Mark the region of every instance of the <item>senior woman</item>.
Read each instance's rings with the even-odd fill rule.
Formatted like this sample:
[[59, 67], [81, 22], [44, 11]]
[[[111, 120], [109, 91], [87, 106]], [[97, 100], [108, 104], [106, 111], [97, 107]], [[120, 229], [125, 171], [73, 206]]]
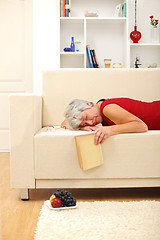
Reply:
[[[110, 99], [100, 99], [95, 105], [91, 102], [83, 100], [77, 99], [70, 102], [66, 109], [65, 114], [65, 121], [61, 125], [61, 127], [66, 127], [73, 130], [78, 130], [95, 131], [95, 144], [99, 144], [104, 142], [104, 140], [110, 136], [122, 133], [135, 133], [146, 132], [151, 129], [153, 130], [160, 129], [160, 101], [146, 102], [141, 101], [128, 98], [114, 98]], [[100, 122], [103, 126], [99, 126]]]

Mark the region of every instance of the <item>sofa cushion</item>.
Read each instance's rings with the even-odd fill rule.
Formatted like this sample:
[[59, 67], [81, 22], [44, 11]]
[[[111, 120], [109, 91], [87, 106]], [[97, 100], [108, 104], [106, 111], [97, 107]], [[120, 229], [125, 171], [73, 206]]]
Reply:
[[35, 164], [35, 178], [38, 179], [89, 179], [126, 178], [143, 178], [147, 177], [155, 178], [159, 176], [160, 168], [160, 131], [149, 131], [146, 133], [141, 133], [121, 134], [109, 137], [102, 145], [102, 151], [104, 159], [104, 164], [96, 168], [85, 171], [82, 170], [79, 166], [74, 135], [86, 134], [89, 132], [79, 131], [72, 131], [63, 129], [59, 127], [44, 127], [34, 136], [35, 154], [34, 152]]

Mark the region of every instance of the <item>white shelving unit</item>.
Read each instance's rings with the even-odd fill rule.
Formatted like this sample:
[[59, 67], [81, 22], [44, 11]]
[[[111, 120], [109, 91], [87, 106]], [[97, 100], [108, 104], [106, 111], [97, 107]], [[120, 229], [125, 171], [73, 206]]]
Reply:
[[[140, 58], [141, 67], [147, 67], [157, 62], [157, 67], [160, 67], [160, 43], [154, 44], [149, 42], [149, 16], [160, 12], [160, 2], [159, 0], [154, 0], [154, 5], [148, 0], [144, 0], [147, 7], [147, 11], [143, 11], [144, 1], [143, 0], [138, 5], [138, 29], [142, 34], [142, 38], [137, 45], [130, 42], [130, 32], [133, 31], [134, 23], [134, 6], [133, 2], [126, 0], [71, 0], [71, 17], [59, 17], [59, 40], [60, 44], [59, 49], [59, 68], [89, 68], [89, 64], [86, 49], [86, 45], [90, 45], [90, 49], [95, 49], [96, 54], [99, 65], [100, 68], [104, 68], [104, 58], [112, 58], [112, 63], [121, 63], [123, 68], [133, 68], [134, 67], [136, 57]], [[72, 35], [75, 41], [81, 41], [81, 48], [80, 52], [69, 53], [64, 51], [64, 47], [70, 47], [71, 39]], [[127, 6], [127, 17], [114, 17], [115, 8], [119, 3], [123, 3], [125, 2]], [[98, 17], [85, 17], [86, 10], [97, 10], [99, 15]], [[156, 12], [150, 9], [156, 7]], [[60, 0], [59, 1], [59, 7], [60, 5]]]
[[[114, 17], [115, 7], [119, 4], [119, 0], [98, 0], [100, 1], [94, 0], [82, 0], [80, 1], [76, 0], [72, 0], [71, 4], [71, 17], [59, 17], [60, 23], [60, 39], [59, 68], [88, 68], [89, 66], [88, 58], [86, 50], [86, 45], [89, 45], [91, 49], [95, 49], [97, 59], [100, 68], [104, 68], [104, 58], [112, 58], [112, 63], [122, 63], [122, 67], [128, 67], [128, 57], [126, 45], [129, 44], [129, 40], [127, 39], [128, 33], [128, 17]], [[64, 47], [70, 47], [71, 37], [73, 36], [75, 41], [81, 42], [81, 47], [80, 52], [76, 52], [72, 53], [64, 52]], [[100, 15], [97, 17], [85, 17], [85, 11], [90, 9], [97, 10]], [[128, 0], [122, 2], [127, 4]]]

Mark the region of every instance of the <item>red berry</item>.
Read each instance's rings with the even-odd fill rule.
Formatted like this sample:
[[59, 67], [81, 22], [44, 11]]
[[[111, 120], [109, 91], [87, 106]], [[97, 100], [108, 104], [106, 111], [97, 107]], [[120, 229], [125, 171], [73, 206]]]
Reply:
[[62, 202], [60, 198], [56, 197], [51, 200], [51, 204], [53, 208], [58, 208], [62, 206]]

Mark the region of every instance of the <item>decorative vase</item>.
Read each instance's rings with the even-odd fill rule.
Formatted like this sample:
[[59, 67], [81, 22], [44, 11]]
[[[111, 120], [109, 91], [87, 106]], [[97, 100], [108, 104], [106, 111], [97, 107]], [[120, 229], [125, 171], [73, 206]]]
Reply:
[[75, 48], [74, 37], [72, 37], [71, 40], [71, 47], [70, 45], [71, 49], [71, 52], [75, 52]]
[[151, 42], [154, 43], [159, 43], [159, 29], [156, 27], [152, 27], [151, 30]]
[[137, 32], [137, 26], [134, 26], [134, 32], [133, 30], [130, 34], [130, 37], [133, 42], [134, 43], [138, 43], [138, 42], [141, 38], [141, 34], [138, 30]]

